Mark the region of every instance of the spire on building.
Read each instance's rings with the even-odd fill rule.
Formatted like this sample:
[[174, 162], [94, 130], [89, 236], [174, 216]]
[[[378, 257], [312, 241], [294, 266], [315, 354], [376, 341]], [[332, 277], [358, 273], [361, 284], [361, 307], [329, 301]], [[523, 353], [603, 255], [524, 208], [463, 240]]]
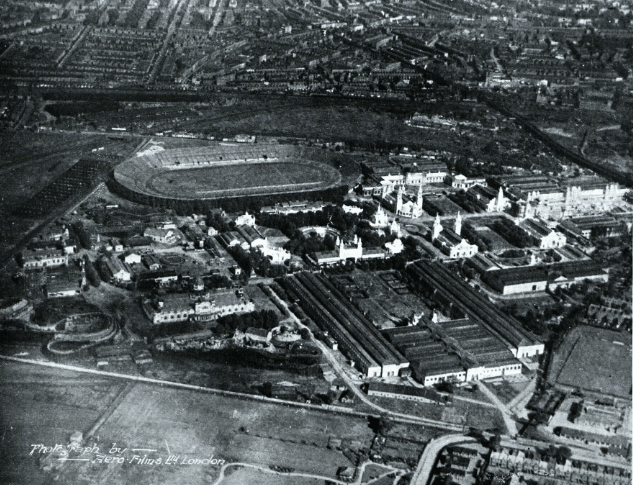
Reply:
[[443, 228], [442, 226], [441, 226], [439, 213], [438, 213], [434, 222], [433, 228], [432, 239], [433, 240], [437, 239]]
[[401, 237], [401, 233], [400, 226], [396, 221], [395, 219], [394, 219], [391, 224], [390, 229], [391, 234], [395, 234], [399, 239]]
[[497, 209], [499, 210], [503, 210], [505, 203], [503, 191], [502, 187], [500, 187], [497, 199]]
[[459, 210], [456, 218], [454, 227], [454, 231], [457, 235], [461, 235], [462, 219], [460, 211]]

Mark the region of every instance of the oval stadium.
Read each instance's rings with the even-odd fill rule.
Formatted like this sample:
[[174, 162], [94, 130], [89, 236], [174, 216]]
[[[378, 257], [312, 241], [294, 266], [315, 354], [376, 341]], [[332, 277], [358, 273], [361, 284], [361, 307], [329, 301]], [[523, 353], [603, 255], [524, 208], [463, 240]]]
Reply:
[[220, 144], [207, 147], [170, 149], [131, 158], [116, 167], [114, 173], [116, 184], [126, 194], [136, 199], [152, 200], [199, 201], [240, 197], [288, 195], [310, 192], [317, 192], [342, 185], [342, 175], [334, 166], [334, 153], [318, 149], [291, 145], [266, 145]]

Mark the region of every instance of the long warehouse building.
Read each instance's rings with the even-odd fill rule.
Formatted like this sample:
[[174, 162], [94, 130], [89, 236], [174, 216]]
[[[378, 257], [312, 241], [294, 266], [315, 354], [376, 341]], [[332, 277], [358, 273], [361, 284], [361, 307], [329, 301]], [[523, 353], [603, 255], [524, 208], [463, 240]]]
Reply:
[[436, 323], [426, 317], [422, 316], [416, 326], [398, 327], [383, 330], [383, 335], [409, 360], [414, 377], [426, 387], [444, 381], [466, 382], [496, 377], [521, 374], [522, 365], [512, 354], [505, 344], [490, 332], [480, 323], [467, 318]]
[[409, 274], [438, 297], [449, 301], [472, 319], [481, 322], [484, 327], [506, 344], [516, 358], [529, 357], [542, 354], [544, 350], [544, 344], [537, 339], [532, 333], [522, 327], [520, 322], [496, 308], [494, 304], [477, 292], [441, 263], [437, 262], [419, 261], [407, 267]]
[[288, 292], [296, 299], [307, 314], [322, 328], [330, 333], [332, 337], [338, 341], [339, 346], [356, 364], [366, 377], [382, 377], [399, 375], [401, 370], [409, 367], [409, 363], [366, 317], [323, 275], [304, 272], [283, 279], [283, 284]]

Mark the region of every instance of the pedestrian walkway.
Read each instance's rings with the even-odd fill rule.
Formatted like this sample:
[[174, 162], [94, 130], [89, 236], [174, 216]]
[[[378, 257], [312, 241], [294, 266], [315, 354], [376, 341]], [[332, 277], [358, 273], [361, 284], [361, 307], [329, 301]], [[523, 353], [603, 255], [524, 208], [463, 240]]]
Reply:
[[484, 382], [480, 381], [479, 380], [478, 385], [479, 389], [486, 395], [497, 408], [501, 412], [507, 431], [510, 436], [517, 436], [518, 430], [515, 422], [512, 417], [512, 413], [508, 407], [496, 396], [496, 394], [487, 387]]

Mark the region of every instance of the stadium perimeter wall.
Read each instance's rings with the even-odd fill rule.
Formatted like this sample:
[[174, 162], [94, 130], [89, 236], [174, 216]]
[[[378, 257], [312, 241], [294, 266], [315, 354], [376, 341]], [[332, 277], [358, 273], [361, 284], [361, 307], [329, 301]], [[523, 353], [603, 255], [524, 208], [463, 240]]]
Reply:
[[[170, 208], [182, 214], [193, 213], [202, 213], [212, 209], [221, 208], [230, 212], [247, 210], [254, 211], [262, 207], [296, 200], [340, 202], [348, 191], [348, 185], [343, 183], [312, 190], [297, 190], [280, 192], [266, 193], [264, 187], [261, 194], [253, 194], [217, 196], [208, 198], [195, 198], [171, 197], [163, 195], [146, 193], [147, 191], [135, 189], [136, 183], [125, 183], [130, 174], [113, 175], [108, 182], [108, 187], [113, 192], [131, 201], [154, 207]], [[262, 147], [262, 153], [266, 152], [276, 158], [282, 159], [292, 157], [326, 164], [337, 169], [337, 165], [340, 161], [341, 154], [323, 153], [319, 150], [302, 147], [289, 146], [285, 147], [268, 147]], [[218, 163], [222, 164], [226, 157], [220, 157], [220, 147], [213, 147], [209, 152], [209, 158], [219, 158]], [[236, 147], [226, 147], [226, 155], [230, 156]], [[146, 171], [142, 170], [137, 174], [142, 178], [149, 178]], [[161, 159], [154, 167], [161, 165], [169, 169]], [[179, 164], [174, 163], [172, 170], [179, 170]], [[199, 156], [201, 150], [197, 149], [192, 155]], [[139, 160], [140, 168], [145, 164], [143, 160]], [[256, 151], [250, 146], [249, 155]], [[245, 158], [244, 163], [250, 163]]]

